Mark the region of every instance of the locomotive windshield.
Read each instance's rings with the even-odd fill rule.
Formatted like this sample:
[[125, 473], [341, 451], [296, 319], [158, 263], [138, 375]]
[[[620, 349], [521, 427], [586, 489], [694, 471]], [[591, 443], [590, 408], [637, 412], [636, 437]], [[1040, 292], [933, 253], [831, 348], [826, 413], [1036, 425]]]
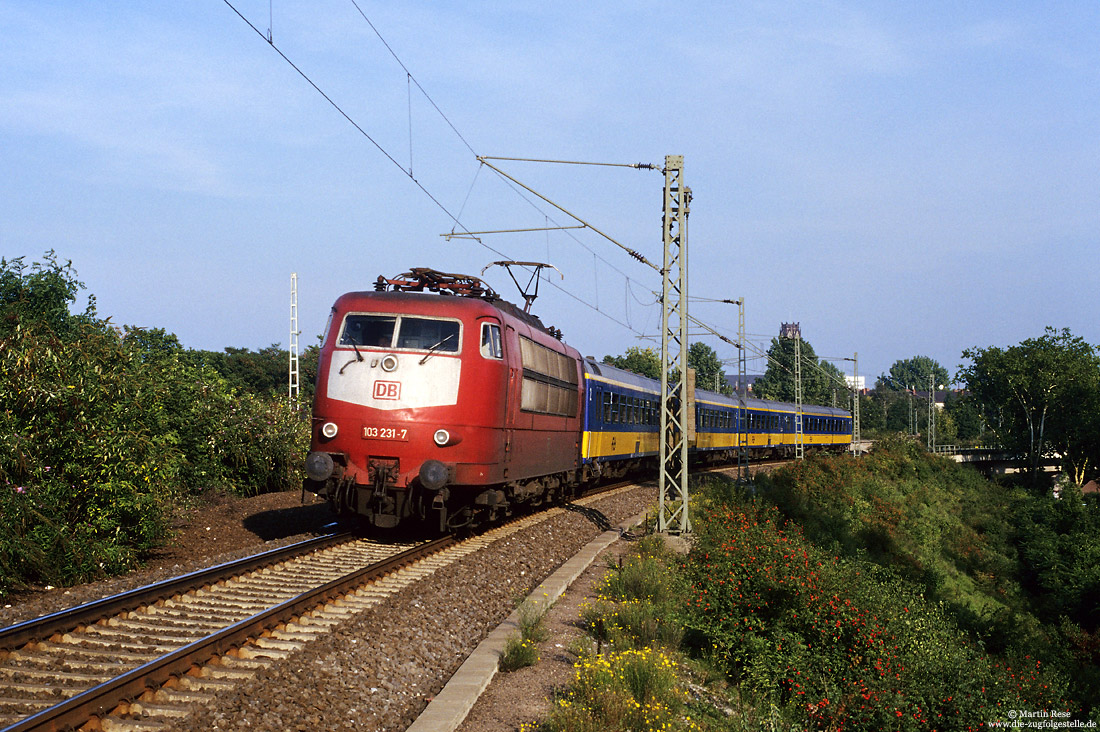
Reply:
[[358, 315], [353, 314], [346, 317], [340, 340], [340, 345], [349, 346], [359, 346], [387, 347], [391, 346], [397, 318], [392, 316]]
[[431, 350], [438, 352], [458, 352], [458, 344], [459, 324], [454, 321], [407, 317], [401, 317], [396, 347], [401, 348]]
[[343, 346], [357, 346], [422, 350], [456, 353], [459, 349], [459, 323], [455, 321], [403, 316], [364, 314], [349, 314], [345, 319], [339, 343]]

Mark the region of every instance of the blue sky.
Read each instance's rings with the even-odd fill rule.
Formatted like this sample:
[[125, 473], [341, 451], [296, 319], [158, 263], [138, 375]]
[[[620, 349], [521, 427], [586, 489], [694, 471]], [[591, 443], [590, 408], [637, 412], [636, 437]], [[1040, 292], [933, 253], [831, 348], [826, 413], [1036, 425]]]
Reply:
[[[860, 356], [860, 372], [875, 377], [898, 359], [927, 354], [955, 373], [964, 347], [1009, 346], [1055, 325], [1100, 345], [1096, 290], [1100, 243], [1100, 6], [1093, 2], [846, 2], [529, 3], [447, 2], [357, 3], [431, 100], [425, 99], [350, 0], [234, 0], [233, 4], [363, 129], [354, 128], [225, 3], [0, 2], [0, 256], [34, 259], [50, 248], [72, 262], [100, 310], [119, 324], [166, 328], [192, 348], [250, 347], [288, 342], [290, 274], [297, 271], [302, 346], [314, 342], [337, 295], [420, 265], [475, 275], [499, 257], [552, 262], [565, 276], [543, 284], [534, 311], [587, 355], [617, 354], [659, 332], [658, 275], [589, 231], [491, 235], [477, 241], [444, 238], [457, 216], [468, 231], [525, 228], [574, 222], [478, 165], [475, 155], [661, 164], [668, 153], [685, 156], [684, 182], [693, 192], [689, 230], [690, 295], [714, 299], [745, 297], [747, 329], [762, 348], [784, 321], [801, 321], [803, 336], [825, 357]], [[509, 173], [657, 263], [661, 254], [661, 174], [620, 168], [500, 163]], [[693, 315], [735, 337], [736, 308], [693, 301]], [[511, 299], [515, 288], [502, 270], [491, 269], [487, 281]], [[700, 335], [726, 359], [736, 359], [735, 348]]]

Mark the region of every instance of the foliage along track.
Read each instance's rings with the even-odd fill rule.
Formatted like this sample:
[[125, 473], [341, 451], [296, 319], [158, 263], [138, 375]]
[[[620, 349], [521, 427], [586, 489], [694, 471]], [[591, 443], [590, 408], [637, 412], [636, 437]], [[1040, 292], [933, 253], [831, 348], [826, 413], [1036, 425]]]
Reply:
[[[182, 718], [220, 692], [285, 658], [350, 615], [376, 605], [389, 596], [484, 547], [562, 511], [553, 509], [519, 519], [460, 543], [449, 537], [415, 546], [361, 540], [349, 542], [187, 592], [28, 643], [0, 657], [0, 676], [8, 690], [0, 700], [0, 722], [8, 732], [76, 726], [114, 730], [154, 729]], [[2, 634], [44, 619], [1, 630]]]

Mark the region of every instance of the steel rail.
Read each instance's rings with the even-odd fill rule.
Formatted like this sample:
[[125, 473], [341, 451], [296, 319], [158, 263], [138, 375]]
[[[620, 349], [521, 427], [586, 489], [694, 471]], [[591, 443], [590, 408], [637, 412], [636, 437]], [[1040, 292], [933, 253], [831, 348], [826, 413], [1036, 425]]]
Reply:
[[[0, 629], [0, 652], [15, 650], [31, 642], [47, 639], [57, 633], [64, 633], [81, 626], [93, 624], [100, 620], [244, 573], [277, 563], [293, 556], [330, 547], [348, 540], [356, 535], [349, 532], [338, 532], [299, 542], [168, 579], [36, 618], [14, 624]], [[587, 491], [584, 496], [596, 495], [625, 485], [626, 481]]]
[[254, 616], [237, 622], [205, 638], [191, 643], [66, 700], [60, 704], [32, 715], [11, 726], [4, 728], [1, 732], [53, 732], [82, 726], [93, 718], [108, 714], [121, 703], [139, 696], [149, 689], [156, 689], [173, 677], [184, 674], [193, 667], [240, 646], [268, 629], [302, 614], [314, 607], [347, 592], [351, 588], [380, 577], [449, 547], [458, 542], [454, 537], [447, 536], [417, 546], [295, 597]]
[[351, 539], [354, 535], [345, 531], [318, 537], [228, 562], [100, 599], [0, 629], [0, 651], [11, 651], [32, 642], [47, 639], [56, 633], [63, 633], [83, 625], [93, 624], [99, 620], [171, 597], [221, 580], [280, 562], [293, 556], [327, 548]]

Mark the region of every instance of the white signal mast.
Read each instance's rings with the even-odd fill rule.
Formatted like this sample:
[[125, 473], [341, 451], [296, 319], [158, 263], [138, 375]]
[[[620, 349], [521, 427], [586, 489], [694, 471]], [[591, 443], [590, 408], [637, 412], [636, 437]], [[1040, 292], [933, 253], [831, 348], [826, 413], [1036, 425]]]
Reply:
[[288, 396], [288, 403], [291, 408], [297, 408], [300, 392], [299, 345], [298, 337], [300, 332], [298, 325], [297, 290], [297, 272], [291, 274], [290, 328], [289, 353]]

